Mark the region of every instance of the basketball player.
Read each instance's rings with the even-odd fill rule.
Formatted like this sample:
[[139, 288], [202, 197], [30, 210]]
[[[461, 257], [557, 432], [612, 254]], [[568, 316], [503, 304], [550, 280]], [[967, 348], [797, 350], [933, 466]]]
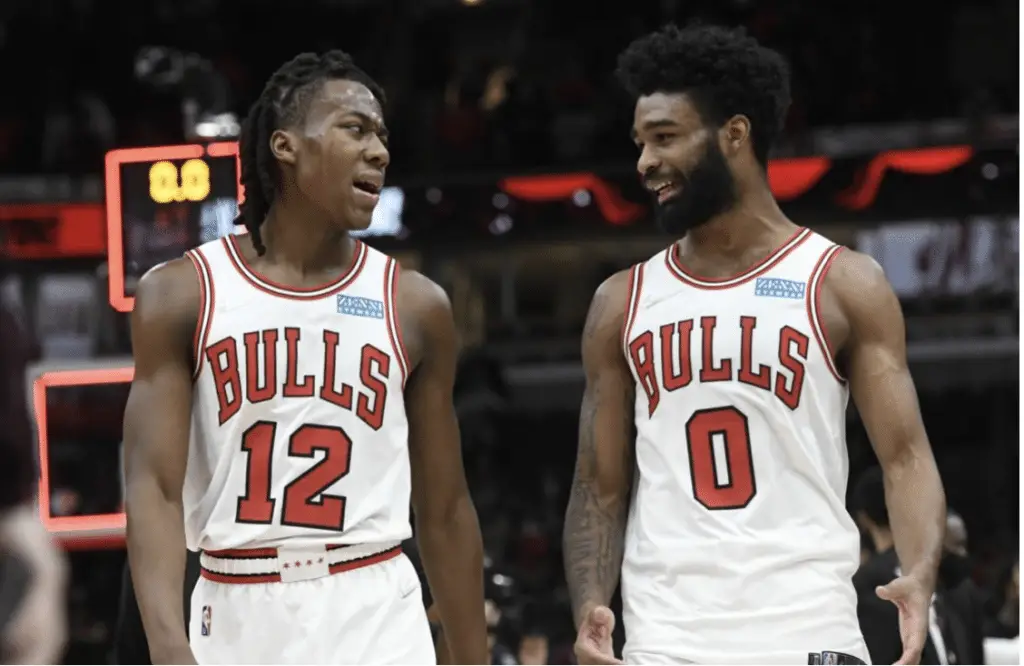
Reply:
[[790, 100], [787, 68], [781, 57], [743, 34], [716, 27], [667, 28], [636, 41], [620, 56], [618, 76], [636, 99], [633, 132], [639, 152], [638, 171], [656, 199], [660, 225], [679, 240], [647, 261], [608, 279], [595, 294], [583, 336], [582, 351], [586, 377], [576, 473], [565, 526], [565, 566], [579, 631], [576, 651], [582, 663], [613, 663], [609, 602], [621, 573], [626, 661], [637, 663], [854, 663], [869, 659], [858, 626], [852, 576], [858, 565], [859, 532], [844, 506], [848, 467], [844, 425], [848, 396], [851, 392], [885, 473], [887, 499], [904, 576], [877, 591], [899, 607], [905, 663], [917, 661], [927, 630], [927, 613], [941, 551], [945, 512], [943, 491], [923, 425], [905, 355], [904, 324], [899, 303], [877, 264], [789, 221], [773, 199], [766, 176], [767, 155], [782, 126]]
[[[240, 142], [245, 199], [240, 216], [250, 232], [205, 244], [180, 259], [153, 269], [140, 282], [131, 323], [136, 373], [126, 412], [128, 548], [135, 587], [153, 663], [430, 663], [434, 652], [416, 573], [399, 546], [410, 534], [410, 496], [416, 513], [418, 543], [455, 663], [483, 663], [487, 653], [483, 607], [481, 534], [464, 476], [452, 395], [457, 346], [450, 304], [440, 287], [347, 235], [369, 226], [389, 161], [381, 89], [342, 52], [299, 55], [274, 74], [248, 116]], [[183, 543], [201, 553], [201, 578], [193, 594], [189, 639], [182, 618]]]
[[67, 564], [41, 523], [36, 503], [37, 475], [32, 432], [24, 388], [26, 364], [34, 354], [33, 347], [19, 321], [6, 303], [0, 302], [0, 329], [3, 333], [3, 342], [0, 346], [0, 488], [0, 663], [46, 664], [59, 662], [63, 655], [67, 635], [66, 616], [66, 594]]

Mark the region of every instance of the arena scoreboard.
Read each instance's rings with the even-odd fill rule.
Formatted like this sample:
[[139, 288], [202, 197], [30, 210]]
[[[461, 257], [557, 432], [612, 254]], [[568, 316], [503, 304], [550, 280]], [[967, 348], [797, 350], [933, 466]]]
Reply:
[[134, 372], [130, 357], [75, 362], [46, 361], [30, 366], [26, 372], [26, 383], [31, 402], [38, 447], [39, 475], [38, 506], [42, 523], [53, 536], [70, 549], [91, 549], [123, 546], [126, 521], [123, 505], [122, 425], [124, 409]]
[[233, 232], [239, 204], [243, 195], [237, 141], [112, 150], [107, 153], [105, 163], [109, 303], [117, 311], [130, 313], [134, 304], [134, 284], [146, 271], [160, 263], [181, 257], [186, 250]]

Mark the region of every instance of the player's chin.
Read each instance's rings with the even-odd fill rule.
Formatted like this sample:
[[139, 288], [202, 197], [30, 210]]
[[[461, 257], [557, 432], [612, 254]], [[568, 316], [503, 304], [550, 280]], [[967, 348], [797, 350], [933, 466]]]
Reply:
[[370, 227], [372, 220], [373, 207], [368, 208], [364, 206], [354, 205], [348, 206], [348, 213], [345, 217], [347, 229], [351, 231], [361, 231]]

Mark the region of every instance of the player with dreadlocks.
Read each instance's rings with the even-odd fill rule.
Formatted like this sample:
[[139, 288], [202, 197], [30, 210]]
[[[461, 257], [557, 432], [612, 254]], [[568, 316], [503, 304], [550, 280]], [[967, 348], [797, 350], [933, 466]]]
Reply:
[[[153, 269], [140, 281], [132, 321], [135, 376], [125, 416], [128, 540], [130, 564], [153, 663], [429, 663], [435, 658], [416, 573], [399, 545], [411, 535], [409, 507], [414, 507], [419, 550], [455, 663], [487, 663], [482, 584], [482, 546], [477, 514], [467, 490], [452, 399], [457, 344], [449, 300], [437, 285], [348, 235], [369, 226], [389, 161], [382, 91], [344, 52], [299, 55], [273, 75], [245, 121], [241, 142], [242, 174], [246, 195], [240, 218], [249, 231], [191, 249], [184, 258]], [[200, 552], [201, 576], [193, 594], [187, 639], [180, 600], [186, 546]]]

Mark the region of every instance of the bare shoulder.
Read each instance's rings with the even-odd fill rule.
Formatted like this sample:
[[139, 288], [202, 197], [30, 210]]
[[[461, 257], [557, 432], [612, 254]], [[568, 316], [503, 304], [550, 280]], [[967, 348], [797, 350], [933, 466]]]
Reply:
[[444, 358], [455, 354], [456, 343], [456, 333], [451, 302], [445, 290], [435, 282], [418, 271], [402, 269], [396, 289], [396, 308], [406, 353], [413, 368], [418, 367], [427, 355], [428, 350], [434, 353], [441, 352]]
[[[183, 343], [189, 349], [201, 306], [201, 292], [198, 275], [191, 261], [186, 258], [179, 258], [156, 266], [143, 275], [136, 289], [135, 304], [132, 314], [132, 333], [136, 358], [151, 344], [157, 344], [163, 347], [173, 344]], [[146, 343], [140, 347], [139, 342]]]
[[435, 282], [418, 271], [403, 269], [400, 274], [397, 289], [397, 299], [400, 310], [409, 311], [416, 315], [428, 317], [437, 317], [451, 312], [450, 300], [442, 287]]
[[848, 248], [843, 248], [836, 256], [825, 279], [825, 283], [828, 287], [841, 293], [854, 292], [861, 290], [870, 290], [889, 287], [888, 283], [883, 270], [879, 263], [871, 256]]
[[836, 256], [823, 282], [820, 310], [831, 341], [844, 358], [843, 365], [848, 365], [858, 349], [878, 343], [898, 351], [905, 346], [905, 326], [901, 306], [882, 268], [875, 259], [868, 255], [844, 248]]
[[583, 332], [583, 342], [584, 354], [592, 346], [606, 347], [613, 342], [617, 350], [628, 305], [632, 269], [626, 269], [615, 273], [603, 281], [596, 291], [591, 302]]
[[823, 286], [832, 294], [848, 318], [854, 319], [860, 316], [876, 318], [877, 309], [888, 310], [894, 306], [899, 307], [898, 301], [880, 265], [872, 256], [845, 248], [836, 255], [831, 267], [825, 278]]

